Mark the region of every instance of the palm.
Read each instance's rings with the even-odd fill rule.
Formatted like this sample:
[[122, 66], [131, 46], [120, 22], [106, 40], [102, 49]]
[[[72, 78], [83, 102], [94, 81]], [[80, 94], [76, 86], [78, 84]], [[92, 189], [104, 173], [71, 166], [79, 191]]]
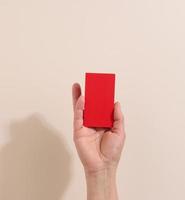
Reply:
[[[96, 171], [104, 168], [111, 165], [116, 165], [119, 160], [124, 141], [124, 136], [123, 132], [124, 132], [122, 124], [122, 119], [115, 121], [112, 129], [102, 128], [88, 128], [83, 126], [83, 118], [82, 120], [84, 102], [83, 101], [83, 97], [79, 98], [79, 94], [81, 94], [81, 91], [79, 85], [75, 85], [76, 89], [73, 90], [74, 106], [74, 141], [80, 158], [85, 168]], [[75, 102], [75, 94], [77, 98]], [[118, 104], [117, 107], [118, 110]], [[117, 114], [120, 115], [120, 113]]]

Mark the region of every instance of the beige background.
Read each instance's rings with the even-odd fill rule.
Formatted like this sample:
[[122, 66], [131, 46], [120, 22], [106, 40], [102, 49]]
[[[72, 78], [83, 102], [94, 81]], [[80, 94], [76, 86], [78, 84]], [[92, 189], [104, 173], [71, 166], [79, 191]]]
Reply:
[[86, 199], [85, 191], [86, 187], [83, 171], [72, 140], [72, 121], [71, 86], [73, 82], [80, 82], [84, 92], [84, 72], [111, 72], [116, 73], [116, 100], [120, 101], [124, 111], [127, 135], [127, 139], [123, 155], [120, 162], [117, 180], [120, 199], [129, 200], [181, 200], [185, 199], [185, 96], [185, 36], [185, 14], [184, 10], [185, 4], [183, 0], [114, 0], [97, 0], [93, 1], [85, 0], [71, 0], [67, 1], [59, 0], [0, 0], [0, 200], [59, 200]]

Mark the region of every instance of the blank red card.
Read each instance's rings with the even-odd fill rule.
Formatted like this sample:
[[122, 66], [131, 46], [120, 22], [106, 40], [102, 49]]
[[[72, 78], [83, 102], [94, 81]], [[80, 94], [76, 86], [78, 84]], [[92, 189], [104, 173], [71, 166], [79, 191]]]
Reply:
[[112, 127], [113, 125], [113, 118], [114, 104], [115, 82], [115, 74], [97, 73], [86, 73], [85, 80], [85, 102], [83, 120], [83, 125], [87, 127]]

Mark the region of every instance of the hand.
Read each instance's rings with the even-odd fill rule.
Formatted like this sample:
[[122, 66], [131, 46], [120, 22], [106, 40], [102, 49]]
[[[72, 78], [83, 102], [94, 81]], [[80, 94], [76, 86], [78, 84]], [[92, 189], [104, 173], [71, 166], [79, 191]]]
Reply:
[[76, 83], [72, 85], [73, 106], [74, 114], [73, 129], [74, 135], [73, 133], [73, 138], [78, 154], [86, 172], [90, 173], [99, 172], [106, 169], [113, 168], [117, 168], [118, 163], [120, 159], [121, 154], [125, 139], [125, 133], [123, 123], [123, 115], [121, 111], [121, 107], [119, 102], [116, 102], [114, 106], [114, 119], [113, 128], [109, 129], [110, 128], [90, 128], [83, 126], [83, 119], [84, 101], [84, 97], [81, 93], [81, 89], [80, 84]]

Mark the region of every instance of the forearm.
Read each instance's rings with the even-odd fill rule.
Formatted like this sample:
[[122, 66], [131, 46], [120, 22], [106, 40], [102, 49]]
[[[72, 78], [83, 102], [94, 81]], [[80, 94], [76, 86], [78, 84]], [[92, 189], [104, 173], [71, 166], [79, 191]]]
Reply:
[[116, 171], [115, 167], [113, 170], [112, 168], [110, 169], [103, 170], [99, 172], [88, 173], [90, 172], [85, 172], [87, 188], [87, 200], [118, 200], [117, 190], [116, 183]]

